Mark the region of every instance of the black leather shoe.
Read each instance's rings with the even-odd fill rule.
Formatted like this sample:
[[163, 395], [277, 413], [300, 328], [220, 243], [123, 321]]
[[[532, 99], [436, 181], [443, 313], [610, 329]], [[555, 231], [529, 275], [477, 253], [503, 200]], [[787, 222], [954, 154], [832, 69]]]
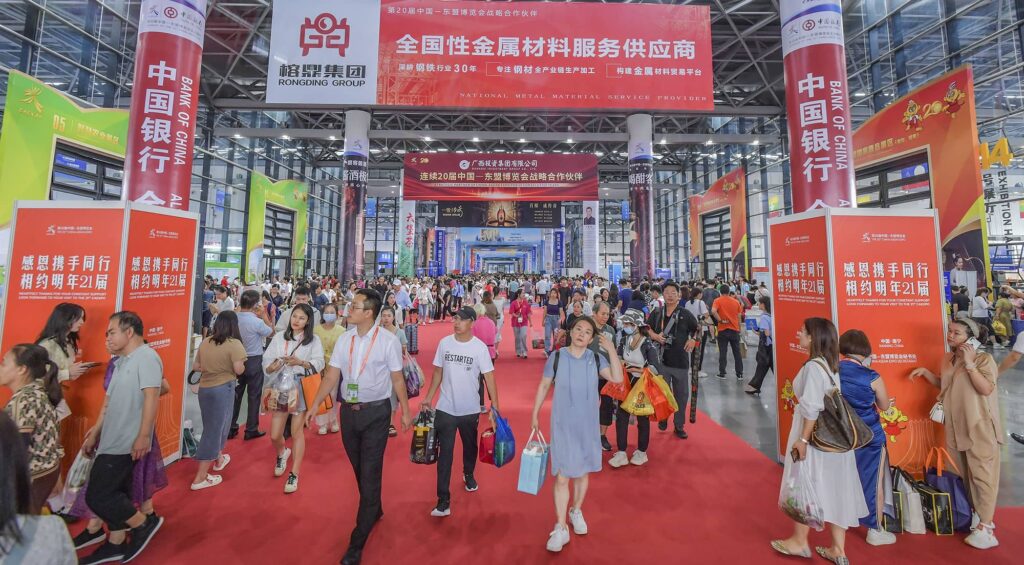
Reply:
[[227, 434], [227, 439], [233, 439], [238, 436], [239, 430], [237, 429], [230, 429], [228, 436]]
[[246, 441], [263, 437], [266, 435], [266, 432], [260, 431], [254, 432], [246, 432], [244, 435], [244, 439]]
[[1012, 433], [1010, 434], [1012, 439], [1019, 443], [1024, 444], [1024, 435], [1016, 433]]
[[682, 429], [676, 429], [674, 433], [680, 439], [686, 439], [688, 438], [688, 434]]
[[343, 565], [357, 565], [361, 563], [361, 559], [362, 549], [357, 548], [349, 547], [340, 562]]
[[667, 420], [662, 420], [658, 422], [658, 429], [661, 431], [666, 431], [668, 426]]

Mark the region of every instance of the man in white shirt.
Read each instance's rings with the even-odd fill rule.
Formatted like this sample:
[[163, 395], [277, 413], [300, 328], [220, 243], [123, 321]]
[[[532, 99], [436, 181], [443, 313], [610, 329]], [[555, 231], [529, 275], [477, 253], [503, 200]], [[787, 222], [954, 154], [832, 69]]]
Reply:
[[[290, 323], [290, 318], [295, 306], [299, 304], [305, 304], [313, 306], [313, 299], [310, 291], [308, 287], [297, 287], [295, 290], [293, 305], [282, 312], [281, 313], [275, 325], [275, 332], [280, 332], [286, 330]], [[314, 307], [313, 309], [314, 315], [314, 327], [321, 325], [321, 314], [320, 310]]]
[[[473, 474], [478, 452], [477, 440], [481, 401], [478, 377], [482, 374], [494, 409], [498, 409], [498, 399], [493, 364], [486, 345], [473, 335], [472, 329], [477, 313], [470, 307], [463, 307], [454, 314], [454, 334], [443, 338], [439, 344], [433, 363], [434, 368], [430, 386], [421, 407], [431, 407], [435, 394], [440, 388], [440, 397], [436, 403], [435, 426], [439, 444], [437, 486], [438, 502], [431, 515], [439, 518], [450, 515], [450, 481], [456, 430], [461, 438], [463, 455], [463, 477], [466, 490], [472, 492], [479, 488]], [[493, 412], [491, 412], [491, 424], [495, 428]]]
[[[356, 525], [351, 535], [348, 549], [340, 562], [344, 565], [360, 563], [363, 547], [376, 522], [383, 516], [381, 494], [383, 462], [391, 418], [391, 392], [397, 396], [401, 410], [402, 431], [407, 431], [412, 423], [403, 373], [401, 344], [395, 335], [375, 324], [382, 306], [381, 295], [372, 289], [359, 289], [349, 306], [349, 329], [338, 339], [312, 406], [319, 406], [331, 391], [337, 391], [343, 444], [354, 471], [360, 496]], [[306, 425], [310, 426], [317, 410], [307, 410]], [[307, 560], [315, 561], [323, 558], [318, 555]]]

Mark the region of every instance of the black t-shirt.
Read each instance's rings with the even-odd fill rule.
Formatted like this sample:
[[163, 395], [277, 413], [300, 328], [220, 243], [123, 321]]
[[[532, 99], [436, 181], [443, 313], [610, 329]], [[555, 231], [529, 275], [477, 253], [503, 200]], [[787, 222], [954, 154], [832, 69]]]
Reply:
[[565, 287], [559, 286], [558, 288], [560, 299], [563, 304], [569, 304], [572, 293], [572, 289], [569, 287]]
[[669, 317], [665, 318], [665, 307], [659, 308], [651, 313], [648, 322], [653, 333], [661, 334], [672, 318], [676, 316], [676, 321], [669, 333], [674, 337], [673, 344], [664, 351], [663, 360], [665, 366], [676, 368], [689, 368], [689, 355], [685, 350], [686, 342], [695, 335], [699, 328], [698, 320], [687, 310], [680, 303]]
[[970, 298], [966, 295], [962, 293], [954, 293], [952, 299], [953, 297], [953, 303], [958, 306], [958, 311], [970, 313], [971, 302]]

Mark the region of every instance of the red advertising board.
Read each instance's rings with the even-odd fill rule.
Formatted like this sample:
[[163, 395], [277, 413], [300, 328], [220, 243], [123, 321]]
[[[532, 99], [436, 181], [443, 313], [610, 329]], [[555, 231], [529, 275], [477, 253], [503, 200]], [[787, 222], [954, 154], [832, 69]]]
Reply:
[[733, 267], [732, 277], [747, 277], [747, 247], [746, 176], [745, 169], [740, 167], [719, 178], [705, 193], [689, 197], [689, 225], [690, 233], [695, 235], [691, 238], [691, 263], [706, 261], [702, 247], [701, 228], [701, 218], [704, 214], [725, 208], [729, 208], [731, 244], [730, 250]]
[[793, 411], [797, 402], [792, 387], [793, 380], [807, 359], [808, 352], [800, 346], [796, 334], [805, 319], [812, 317], [834, 319], [834, 314], [826, 219], [824, 211], [815, 211], [771, 221], [769, 225], [770, 262], [774, 284], [772, 291], [774, 352], [775, 356], [774, 372], [777, 376], [777, 409], [780, 452], [785, 447], [792, 421]]
[[156, 432], [164, 456], [178, 452], [181, 433], [181, 413], [184, 396], [184, 380], [191, 333], [190, 320], [192, 293], [194, 286], [195, 255], [197, 246], [198, 224], [194, 216], [134, 209], [129, 213], [123, 287], [120, 296], [121, 309], [136, 312], [143, 319], [146, 341], [161, 357], [165, 376], [170, 384], [170, 392], [161, 397]]
[[433, 154], [409, 153], [404, 158], [403, 200], [464, 201], [507, 200], [547, 201], [581, 201], [598, 199], [598, 177], [597, 158], [592, 154], [544, 155], [470, 154]]
[[972, 74], [970, 67], [963, 67], [935, 79], [893, 102], [861, 125], [854, 134], [855, 162], [858, 169], [913, 155], [919, 156], [929, 174], [931, 206], [937, 210], [944, 272], [958, 268], [960, 276], [956, 282], [969, 288], [972, 296], [977, 288], [988, 286], [990, 262], [987, 246], [987, 230], [980, 164], [978, 158], [979, 146]]
[[[81, 361], [94, 361], [102, 364], [73, 381], [65, 382], [64, 395], [72, 413], [61, 425], [67, 464], [75, 457], [87, 431], [95, 422], [104, 401], [104, 374], [109, 356], [105, 343], [106, 320], [116, 309], [118, 281], [121, 270], [121, 251], [124, 209], [120, 204], [100, 205], [86, 213], [77, 205], [73, 207], [51, 202], [19, 202], [15, 210], [8, 282], [5, 297], [0, 351], [5, 352], [18, 343], [35, 343], [54, 306], [63, 302], [75, 303], [85, 308], [86, 322], [80, 332]], [[10, 398], [9, 388], [0, 388], [0, 407]]]
[[138, 41], [136, 51], [124, 182], [129, 200], [176, 209], [188, 209], [192, 175], [193, 142], [199, 98], [199, 82], [206, 13], [206, 0], [144, 0], [140, 9]]
[[872, 210], [849, 215], [833, 213], [831, 220], [839, 332], [854, 328], [865, 332], [871, 342], [873, 357], [871, 367], [883, 377], [889, 397], [896, 403], [890, 419], [883, 415], [891, 464], [914, 470], [922, 468], [929, 448], [944, 442], [943, 430], [928, 418], [937, 391], [921, 379], [911, 382], [907, 377], [914, 368], [924, 366], [938, 373], [944, 351], [944, 327], [943, 290], [935, 219], [932, 211], [919, 213]]

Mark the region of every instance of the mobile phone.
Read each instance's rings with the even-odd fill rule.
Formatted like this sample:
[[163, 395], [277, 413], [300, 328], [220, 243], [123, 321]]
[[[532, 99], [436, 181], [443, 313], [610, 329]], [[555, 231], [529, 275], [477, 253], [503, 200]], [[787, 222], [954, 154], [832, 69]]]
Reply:
[[799, 455], [799, 451], [794, 447], [791, 452], [791, 457], [794, 462], [796, 462], [800, 461]]
[[982, 345], [979, 340], [976, 340], [978, 339], [972, 337], [972, 338], [968, 339], [967, 342], [975, 351], [979, 350], [982, 346]]

